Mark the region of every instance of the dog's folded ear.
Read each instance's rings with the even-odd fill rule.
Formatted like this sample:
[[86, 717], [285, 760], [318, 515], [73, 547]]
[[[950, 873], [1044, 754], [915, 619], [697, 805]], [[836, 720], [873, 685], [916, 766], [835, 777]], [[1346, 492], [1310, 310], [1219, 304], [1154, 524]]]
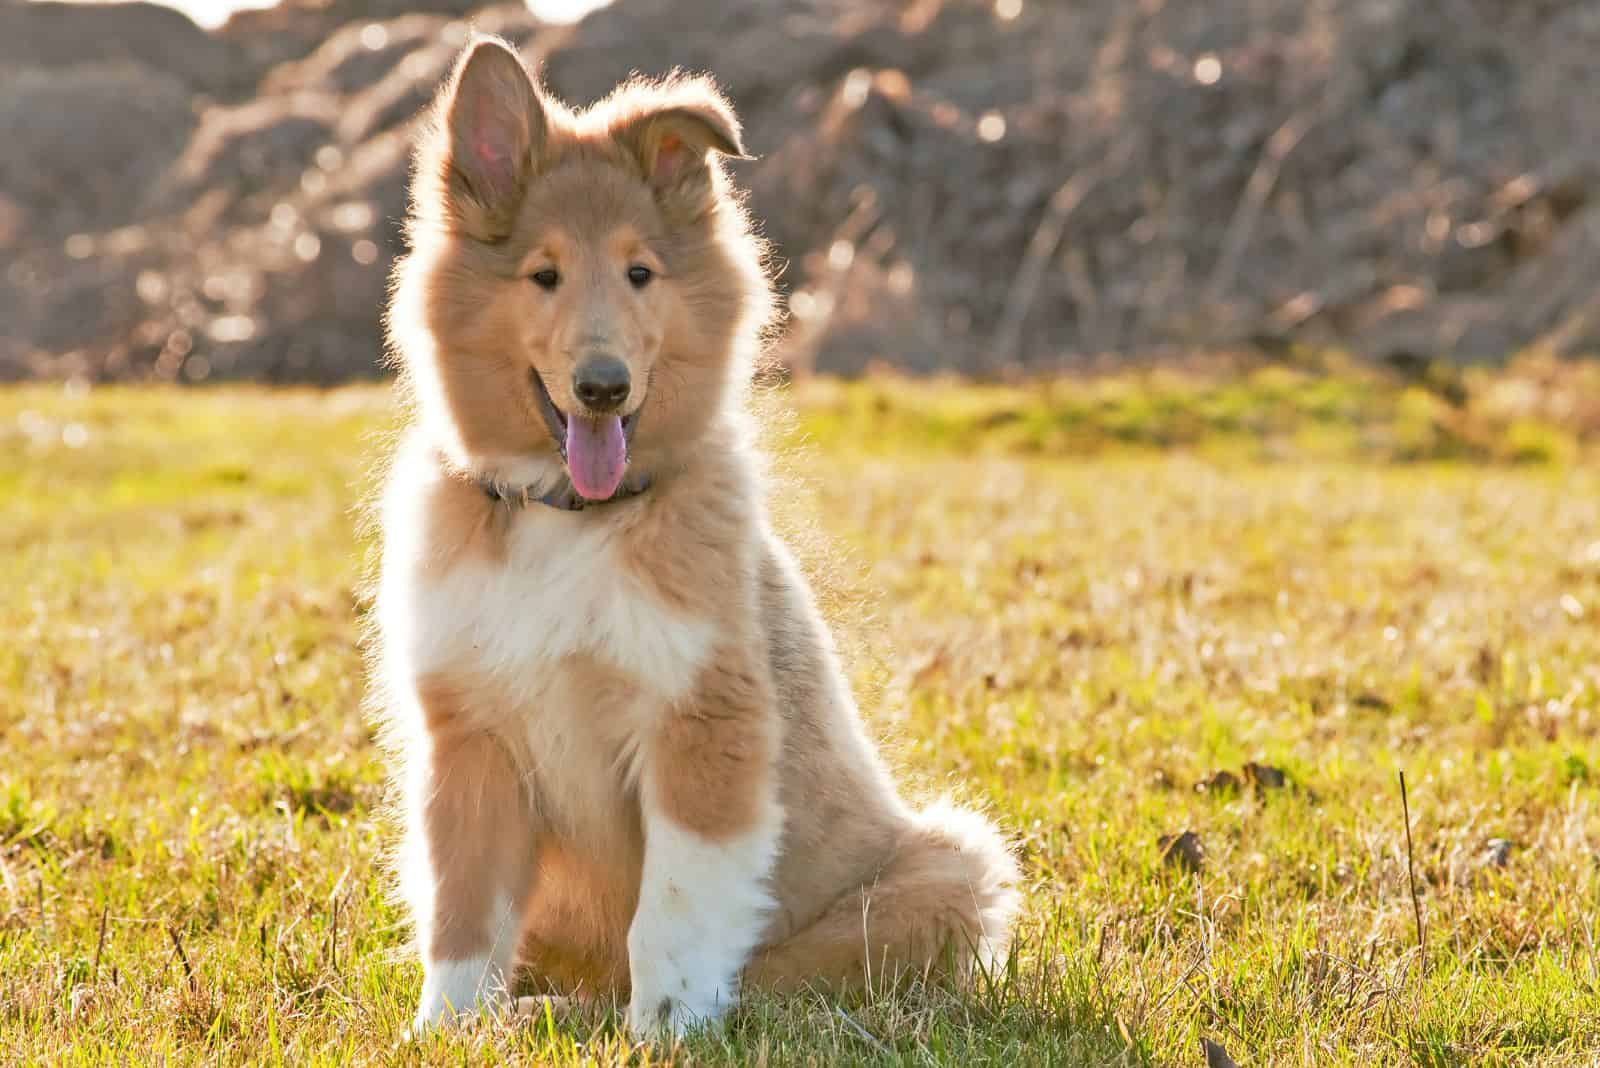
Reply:
[[453, 222], [472, 236], [491, 243], [508, 235], [547, 133], [544, 104], [519, 56], [507, 42], [484, 36], [467, 45], [440, 97], [438, 116], [445, 142], [443, 188]]
[[735, 158], [745, 158], [739, 120], [708, 77], [680, 77], [631, 93], [624, 90], [624, 100], [636, 94], [634, 107], [614, 126], [614, 136], [636, 156], [649, 183], [663, 199], [706, 196], [711, 192], [711, 152]]

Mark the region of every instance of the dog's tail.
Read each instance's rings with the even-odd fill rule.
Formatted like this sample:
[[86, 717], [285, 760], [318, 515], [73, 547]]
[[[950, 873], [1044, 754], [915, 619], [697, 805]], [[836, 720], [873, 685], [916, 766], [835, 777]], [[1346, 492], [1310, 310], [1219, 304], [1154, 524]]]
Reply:
[[745, 972], [748, 985], [781, 993], [810, 985], [828, 988], [879, 986], [912, 975], [947, 975], [960, 981], [968, 976], [975, 962], [989, 968], [1005, 951], [1018, 901], [1019, 868], [995, 826], [982, 815], [941, 800], [913, 817], [897, 850], [873, 882], [843, 896], [810, 925], [757, 954]]

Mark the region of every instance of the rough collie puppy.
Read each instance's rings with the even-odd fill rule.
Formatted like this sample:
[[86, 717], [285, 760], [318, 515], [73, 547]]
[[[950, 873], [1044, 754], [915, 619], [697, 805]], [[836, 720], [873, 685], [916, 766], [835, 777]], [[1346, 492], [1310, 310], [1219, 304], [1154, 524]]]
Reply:
[[405, 835], [397, 866], [425, 965], [417, 1027], [502, 999], [514, 978], [549, 993], [628, 998], [627, 1025], [641, 1035], [717, 1020], [746, 986], [772, 990], [847, 984], [955, 963], [959, 971], [1003, 946], [1015, 901], [1015, 865], [997, 832], [979, 815], [946, 805], [916, 812], [902, 800], [865, 732], [804, 578], [768, 523], [743, 400], [771, 300], [760, 249], [717, 158], [742, 154], [738, 120], [708, 79], [631, 82], [584, 112], [572, 112], [536, 85], [515, 53], [497, 40], [474, 39], [441, 93], [417, 154], [408, 256], [397, 268], [389, 331], [416, 412], [385, 486], [374, 689], [403, 800]]

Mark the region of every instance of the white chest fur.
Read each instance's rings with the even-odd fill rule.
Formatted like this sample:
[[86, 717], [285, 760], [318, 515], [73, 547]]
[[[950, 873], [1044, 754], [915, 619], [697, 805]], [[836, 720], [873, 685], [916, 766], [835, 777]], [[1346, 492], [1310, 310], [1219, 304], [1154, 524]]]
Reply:
[[644, 691], [667, 701], [683, 696], [693, 684], [716, 636], [714, 624], [672, 611], [625, 562], [620, 551], [624, 517], [601, 509], [572, 514], [534, 505], [513, 514], [503, 559], [460, 559], [441, 569], [422, 557], [428, 550], [407, 533], [421, 529], [412, 516], [393, 514], [405, 505], [392, 500], [386, 520], [384, 575], [380, 598], [387, 656], [414, 678], [436, 671], [485, 673], [507, 693], [533, 698], [552, 681], [564, 658], [583, 653], [630, 675]]

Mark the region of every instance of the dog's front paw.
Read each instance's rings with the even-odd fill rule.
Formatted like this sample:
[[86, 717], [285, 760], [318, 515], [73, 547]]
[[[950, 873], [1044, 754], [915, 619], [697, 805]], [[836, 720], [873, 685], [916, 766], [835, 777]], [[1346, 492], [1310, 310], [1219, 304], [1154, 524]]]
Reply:
[[502, 1006], [492, 998], [481, 1002], [468, 1001], [461, 1009], [450, 1005], [436, 1005], [424, 1004], [419, 1007], [405, 1033], [408, 1041], [421, 1041], [434, 1031], [467, 1031], [477, 1026], [484, 1012], [498, 1013]]
[[484, 1010], [496, 1014], [506, 1007], [506, 991], [499, 969], [486, 959], [473, 959], [459, 962], [430, 962], [426, 964], [423, 988], [417, 1010], [407, 1035], [413, 1039], [421, 1038], [430, 1030], [470, 1026]]
[[407, 1042], [422, 1042], [434, 1031], [448, 1031], [471, 1028], [477, 1014], [469, 1011], [446, 1011], [434, 1013], [419, 1009], [404, 1032], [403, 1039]]
[[690, 1031], [717, 1023], [731, 1006], [731, 998], [705, 997], [693, 1001], [681, 996], [662, 995], [654, 997], [637, 992], [630, 1002], [627, 1012], [628, 1031], [638, 1040], [650, 1040], [663, 1037], [680, 1038]]
[[627, 1025], [632, 1036], [643, 1041], [669, 1034], [676, 1039], [691, 1030], [716, 1023], [733, 1007], [737, 998], [737, 968], [721, 951], [714, 938], [685, 938], [685, 926], [636, 923], [629, 935], [631, 999], [627, 1012]]

